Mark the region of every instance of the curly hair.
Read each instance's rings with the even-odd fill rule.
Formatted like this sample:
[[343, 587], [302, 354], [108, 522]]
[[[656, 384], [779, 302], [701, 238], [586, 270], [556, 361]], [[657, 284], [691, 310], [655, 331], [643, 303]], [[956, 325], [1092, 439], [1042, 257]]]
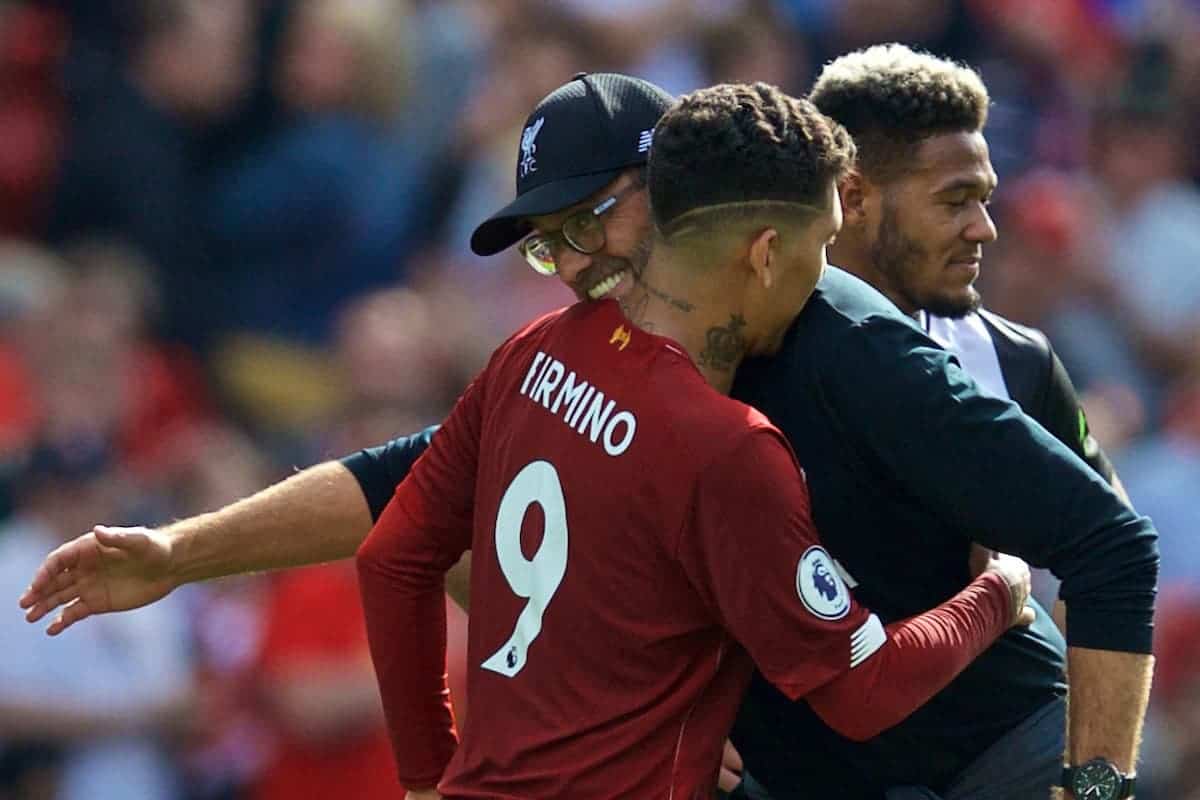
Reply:
[[845, 126], [858, 145], [858, 165], [867, 176], [876, 181], [888, 180], [908, 164], [918, 143], [931, 136], [945, 133], [981, 131], [987, 120], [989, 97], [980, 75], [970, 67], [894, 43], [873, 46], [841, 56], [824, 67], [808, 97], [819, 110]]
[[704, 207], [735, 203], [778, 201], [825, 206], [830, 183], [842, 177], [854, 162], [855, 146], [845, 129], [818, 111], [809, 101], [788, 96], [777, 88], [760, 82], [753, 84], [721, 84], [685, 95], [662, 117], [655, 129], [648, 167], [648, 185], [653, 222], [661, 230], [683, 214]]

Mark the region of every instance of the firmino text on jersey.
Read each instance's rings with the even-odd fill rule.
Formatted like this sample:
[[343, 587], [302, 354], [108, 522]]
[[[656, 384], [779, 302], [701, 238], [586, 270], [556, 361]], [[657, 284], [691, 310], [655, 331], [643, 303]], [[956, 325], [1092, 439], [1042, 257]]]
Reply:
[[562, 362], [538, 350], [520, 388], [520, 393], [543, 407], [580, 435], [585, 436], [593, 443], [602, 445], [607, 454], [614, 457], [623, 454], [634, 441], [637, 424], [635, 415], [627, 410], [616, 410], [615, 400], [607, 399], [604, 392], [589, 382], [582, 379]]

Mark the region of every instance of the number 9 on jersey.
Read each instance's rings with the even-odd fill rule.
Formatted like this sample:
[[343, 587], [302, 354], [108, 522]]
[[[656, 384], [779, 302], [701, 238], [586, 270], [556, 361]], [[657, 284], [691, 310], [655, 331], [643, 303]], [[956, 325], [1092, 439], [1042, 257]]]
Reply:
[[[510, 637], [494, 654], [482, 663], [482, 667], [508, 677], [516, 676], [525, 666], [529, 648], [541, 632], [543, 614], [565, 575], [568, 549], [568, 536], [565, 503], [561, 482], [553, 465], [540, 459], [527, 465], [516, 476], [505, 492], [499, 505], [495, 529], [495, 549], [501, 571], [515, 595], [529, 600], [518, 617]], [[530, 560], [526, 558], [521, 547], [521, 529], [527, 509], [535, 502], [543, 508], [544, 530], [541, 544]]]

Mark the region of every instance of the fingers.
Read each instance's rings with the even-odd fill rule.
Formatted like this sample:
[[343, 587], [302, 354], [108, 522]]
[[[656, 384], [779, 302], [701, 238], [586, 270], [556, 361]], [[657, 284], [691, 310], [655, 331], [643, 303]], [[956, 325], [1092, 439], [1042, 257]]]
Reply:
[[1036, 619], [1036, 610], [1032, 607], [1027, 605], [1022, 608], [1021, 614], [1019, 614], [1015, 624], [1019, 626], [1030, 626]]
[[723, 791], [730, 792], [740, 783], [743, 769], [743, 763], [740, 755], [729, 740], [726, 740], [722, 757], [722, 763], [719, 773], [718, 787]]
[[735, 772], [741, 772], [744, 768], [742, 758], [736, 749], [729, 740], [725, 740], [722, 762], [722, 766]]
[[87, 618], [93, 614], [81, 598], [77, 598], [68, 604], [46, 630], [47, 635], [56, 636], [74, 624]]
[[1011, 624], [1019, 624], [1032, 589], [1032, 578], [1030, 569], [1027, 563], [1015, 556], [999, 553], [988, 562], [987, 570], [996, 572], [1004, 578], [1009, 587], [1011, 604], [1010, 603]]
[[98, 568], [103, 549], [134, 551], [145, 545], [145, 536], [137, 536], [137, 530], [98, 526], [92, 531], [60, 546], [49, 554], [35, 573], [32, 582], [19, 599], [19, 607], [27, 609], [26, 618], [28, 622], [36, 622], [59, 607], [76, 599], [83, 593], [89, 573], [93, 576]]
[[36, 622], [59, 607], [77, 599], [81, 593], [81, 587], [71, 579], [71, 574], [67, 573], [62, 579], [69, 582], [65, 587], [45, 597], [38, 599], [32, 607], [26, 612], [26, 620], [31, 623]]
[[57, 590], [64, 573], [78, 565], [80, 556], [79, 539], [56, 548], [49, 554], [35, 573], [32, 582], [21, 598], [21, 607], [27, 607], [36, 601], [37, 597]]
[[1014, 625], [1027, 625], [1032, 623], [1033, 619], [1034, 610], [1027, 605], [1031, 594], [1031, 585], [1027, 582], [1022, 586], [1022, 590], [1017, 600], [1016, 608], [1020, 610], [1018, 610], [1014, 619]]
[[72, 566], [79, 562], [77, 549], [65, 550], [60, 548], [50, 554], [36, 572], [33, 581], [19, 600], [19, 606], [28, 609], [26, 619], [33, 623], [63, 603], [72, 599], [78, 594], [77, 575]]

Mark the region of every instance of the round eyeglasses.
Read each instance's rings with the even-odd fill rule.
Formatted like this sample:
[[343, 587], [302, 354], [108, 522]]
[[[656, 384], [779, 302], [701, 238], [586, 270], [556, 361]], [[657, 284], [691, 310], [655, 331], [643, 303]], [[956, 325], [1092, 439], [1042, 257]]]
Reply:
[[562, 224], [559, 231], [546, 234], [535, 233], [521, 242], [519, 249], [527, 262], [538, 274], [553, 275], [557, 273], [557, 256], [564, 243], [581, 254], [590, 255], [599, 251], [606, 245], [606, 232], [601, 216], [610, 210], [624, 197], [644, 187], [636, 182], [589, 209], [585, 208], [567, 217]]

